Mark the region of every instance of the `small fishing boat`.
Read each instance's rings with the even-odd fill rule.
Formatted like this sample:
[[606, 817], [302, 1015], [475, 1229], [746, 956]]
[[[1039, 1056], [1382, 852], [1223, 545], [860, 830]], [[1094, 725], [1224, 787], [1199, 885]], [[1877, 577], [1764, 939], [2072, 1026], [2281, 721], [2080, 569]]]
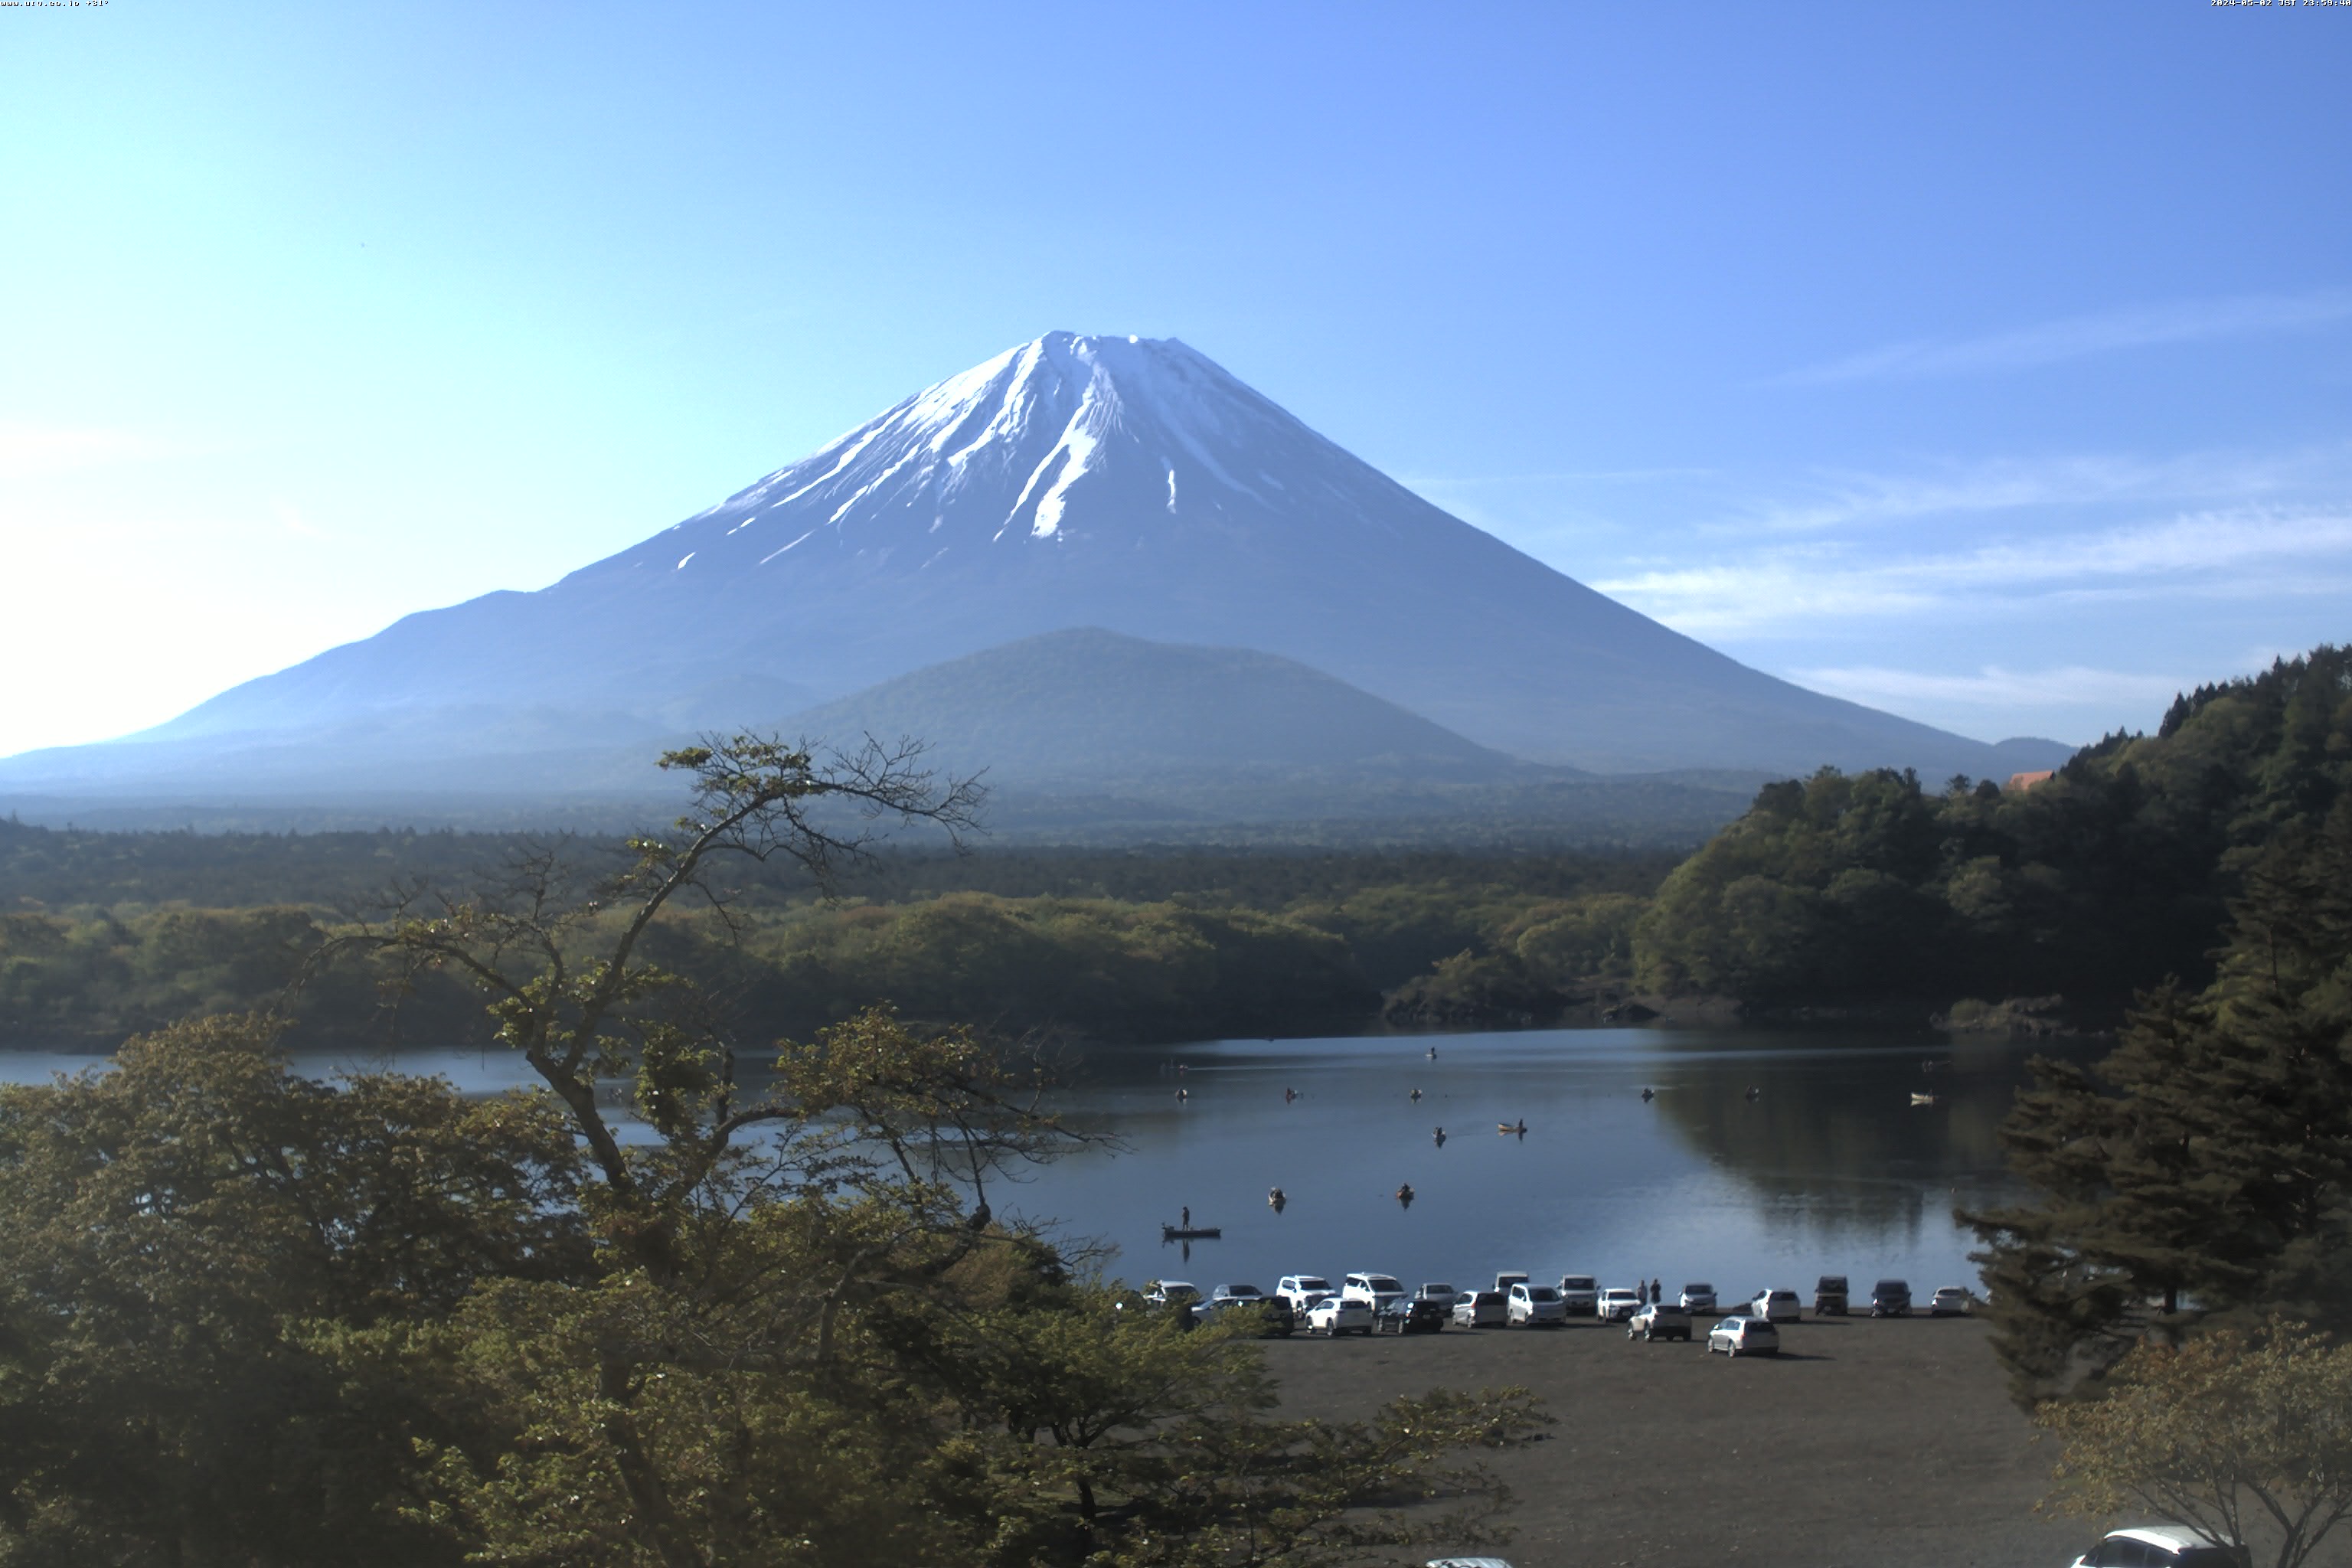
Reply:
[[1909, 1100], [1912, 1106], [1932, 1106], [1938, 1103], [1938, 1096], [1931, 1092], [1910, 1092]]
[[1221, 1226], [1181, 1226], [1162, 1223], [1163, 1242], [1222, 1238]]

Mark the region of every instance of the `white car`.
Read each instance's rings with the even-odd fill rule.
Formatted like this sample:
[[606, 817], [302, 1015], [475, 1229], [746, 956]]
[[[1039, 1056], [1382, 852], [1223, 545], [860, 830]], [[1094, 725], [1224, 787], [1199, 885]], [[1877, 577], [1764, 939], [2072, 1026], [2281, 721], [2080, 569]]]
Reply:
[[1448, 1313], [1465, 1294], [1447, 1282], [1423, 1282], [1414, 1293], [1414, 1300], [1431, 1301]]
[[1966, 1315], [1972, 1312], [1975, 1300], [1973, 1294], [1966, 1287], [1948, 1286], [1937, 1289], [1927, 1305], [1930, 1317], [1948, 1315]]
[[1592, 1316], [1598, 1313], [1599, 1292], [1594, 1277], [1570, 1274], [1562, 1277], [1558, 1286], [1565, 1312], [1571, 1316]]
[[1309, 1333], [1333, 1337], [1348, 1331], [1368, 1336], [1373, 1332], [1374, 1311], [1367, 1302], [1342, 1296], [1326, 1297], [1310, 1308], [1306, 1315]]
[[1600, 1295], [1597, 1310], [1603, 1321], [1621, 1321], [1632, 1319], [1645, 1303], [1646, 1298], [1639, 1291], [1621, 1288], [1604, 1289]]
[[1295, 1313], [1303, 1314], [1318, 1301], [1334, 1293], [1328, 1280], [1318, 1276], [1303, 1274], [1281, 1277], [1275, 1293], [1289, 1302]]
[[1511, 1287], [1507, 1295], [1507, 1321], [1513, 1326], [1558, 1327], [1565, 1322], [1565, 1312], [1558, 1291], [1549, 1285], [1519, 1284]]
[[1644, 1306], [1628, 1321], [1627, 1334], [1628, 1339], [1639, 1338], [1645, 1342], [1659, 1340], [1679, 1340], [1686, 1343], [1691, 1339], [1692, 1326], [1690, 1316], [1676, 1304], [1662, 1301]]
[[1453, 1308], [1453, 1321], [1457, 1327], [1475, 1328], [1503, 1326], [1507, 1322], [1507, 1307], [1505, 1292], [1486, 1290], [1463, 1294]]
[[1801, 1321], [1801, 1300], [1793, 1289], [1766, 1289], [1758, 1291], [1748, 1308], [1749, 1313], [1774, 1322]]
[[1690, 1282], [1684, 1286], [1678, 1297], [1678, 1302], [1685, 1310], [1696, 1312], [1711, 1311], [1717, 1310], [1717, 1293], [1714, 1285], [1706, 1282]]
[[1393, 1302], [1404, 1300], [1406, 1293], [1399, 1279], [1384, 1274], [1360, 1272], [1344, 1275], [1339, 1293], [1342, 1298], [1360, 1301], [1375, 1314]]
[[1177, 1303], [1189, 1304], [1201, 1300], [1202, 1294], [1196, 1285], [1187, 1281], [1169, 1279], [1151, 1282], [1144, 1295], [1145, 1302], [1156, 1307], [1165, 1307]]
[[2076, 1559], [2072, 1568], [2121, 1568], [2127, 1563], [2138, 1568], [2242, 1568], [2239, 1554], [2200, 1532], [2178, 1525], [2156, 1525], [2118, 1529], [2108, 1533], [2098, 1545]]
[[1722, 1320], [1710, 1331], [1706, 1348], [1711, 1354], [1720, 1349], [1732, 1360], [1746, 1354], [1777, 1355], [1780, 1348], [1778, 1332], [1768, 1321], [1753, 1316], [1735, 1316]]

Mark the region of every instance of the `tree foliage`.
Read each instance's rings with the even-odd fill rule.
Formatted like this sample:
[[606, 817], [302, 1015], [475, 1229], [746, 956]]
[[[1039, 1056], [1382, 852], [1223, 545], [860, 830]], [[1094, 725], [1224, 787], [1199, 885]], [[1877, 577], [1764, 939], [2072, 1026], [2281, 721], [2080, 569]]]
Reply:
[[1756, 1006], [2063, 994], [2118, 1008], [2135, 991], [2175, 975], [2196, 987], [2212, 973], [2207, 952], [2246, 871], [2284, 831], [2313, 827], [2352, 790], [2352, 650], [2324, 647], [2253, 678], [2203, 689], [2179, 702], [2156, 737], [2116, 734], [2080, 752], [2053, 779], [2023, 792], [1957, 779], [1937, 793], [1905, 773], [1836, 773], [1766, 785], [1749, 811], [1667, 878], [1635, 932], [1637, 982], [1654, 992], [1724, 994]]
[[971, 796], [923, 776], [907, 752], [833, 758], [741, 737], [666, 758], [695, 782], [695, 809], [604, 877], [529, 847], [492, 882], [455, 892], [415, 886], [335, 946], [379, 963], [394, 992], [451, 975], [472, 986], [540, 1084], [532, 1092], [470, 1104], [438, 1082], [382, 1076], [320, 1087], [287, 1074], [271, 1019], [212, 1020], [131, 1044], [115, 1071], [0, 1097], [0, 1563], [263, 1568], [329, 1561], [675, 1568], [861, 1561], [968, 1564], [1325, 1564], [1431, 1536], [1477, 1541], [1501, 1499], [1476, 1452], [1528, 1436], [1539, 1418], [1517, 1391], [1401, 1402], [1365, 1424], [1280, 1421], [1244, 1317], [1188, 1334], [1171, 1319], [1120, 1310], [1121, 1295], [1050, 1242], [999, 1220], [989, 1198], [1012, 1168], [1068, 1150], [1076, 1138], [1040, 1110], [1035, 1065], [961, 1026], [915, 1027], [884, 1007], [859, 1011], [806, 1042], [750, 1054], [694, 979], [661, 963], [656, 934], [672, 905], [696, 898], [731, 921], [726, 868], [782, 856], [821, 882], [864, 850], [866, 815], [960, 826]]
[[2295, 1323], [2274, 1317], [2253, 1336], [2225, 1329], [2175, 1346], [2150, 1343], [2136, 1348], [2120, 1364], [2104, 1399], [2053, 1403], [2042, 1411], [2039, 1422], [2066, 1444], [2053, 1475], [2061, 1505], [2081, 1513], [2107, 1517], [2130, 1507], [2190, 1525], [2219, 1543], [2243, 1550], [2263, 1534], [2275, 1542], [2275, 1568], [2299, 1568], [2352, 1510], [2352, 1346], [2335, 1344]]
[[2213, 984], [2196, 995], [2169, 985], [2147, 995], [2112, 1055], [2091, 1069], [2041, 1060], [2002, 1132], [2012, 1171], [2035, 1191], [2034, 1202], [1975, 1215], [2001, 1352], [2021, 1398], [2041, 1397], [2113, 1363], [2152, 1329], [2175, 1333], [2206, 1319], [2257, 1316], [2277, 1308], [2326, 1325], [2346, 1325], [2352, 1285], [2352, 800], [2343, 802], [2318, 830], [2289, 829], [2248, 878]]

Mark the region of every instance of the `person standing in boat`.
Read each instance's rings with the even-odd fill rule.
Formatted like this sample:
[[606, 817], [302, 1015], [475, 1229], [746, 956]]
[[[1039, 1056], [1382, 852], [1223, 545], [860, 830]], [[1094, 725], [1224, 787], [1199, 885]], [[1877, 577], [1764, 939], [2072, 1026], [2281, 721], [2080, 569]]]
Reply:
[[1189, 1206], [1183, 1206], [1181, 1211], [1181, 1227], [1187, 1229], [1191, 1228], [1191, 1222]]

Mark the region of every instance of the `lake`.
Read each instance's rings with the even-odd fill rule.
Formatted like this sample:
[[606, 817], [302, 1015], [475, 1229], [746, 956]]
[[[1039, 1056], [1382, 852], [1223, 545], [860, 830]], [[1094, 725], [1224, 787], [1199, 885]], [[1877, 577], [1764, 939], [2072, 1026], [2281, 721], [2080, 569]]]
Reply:
[[[1604, 1283], [1711, 1281], [1727, 1300], [1766, 1285], [1810, 1291], [1818, 1274], [1906, 1277], [1919, 1295], [1945, 1283], [1974, 1283], [1971, 1235], [1953, 1223], [1952, 1209], [2012, 1197], [1995, 1131], [2034, 1051], [2095, 1058], [2099, 1042], [2022, 1042], [1820, 1030], [1651, 1027], [1225, 1042], [1097, 1052], [1057, 1104], [1077, 1125], [1117, 1137], [1122, 1151], [1087, 1150], [990, 1195], [994, 1208], [1118, 1247], [1113, 1269], [1136, 1283], [1160, 1277], [1271, 1286], [1282, 1273], [1382, 1270], [1407, 1280], [1489, 1281], [1497, 1270], [1592, 1273]], [[403, 1069], [442, 1073], [467, 1091], [487, 1092], [523, 1081], [517, 1058], [411, 1047], [393, 1058]], [[0, 1079], [40, 1082], [90, 1058], [0, 1052]], [[1158, 1228], [1189, 1206], [1195, 1225], [1223, 1226], [1223, 1239], [1163, 1247]], [[297, 1058], [301, 1070], [324, 1076], [345, 1062], [317, 1056]], [[1277, 1185], [1288, 1201], [1279, 1215], [1265, 1201]], [[1392, 1195], [1404, 1184], [1417, 1194], [1408, 1208]]]

